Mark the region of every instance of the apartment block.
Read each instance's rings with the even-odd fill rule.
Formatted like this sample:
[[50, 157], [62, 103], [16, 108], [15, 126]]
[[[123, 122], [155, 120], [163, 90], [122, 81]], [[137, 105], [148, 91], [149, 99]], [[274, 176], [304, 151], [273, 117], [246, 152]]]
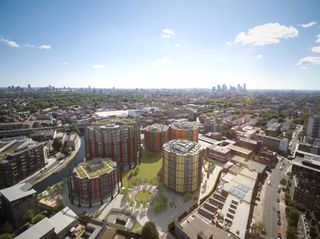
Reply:
[[90, 126], [85, 129], [86, 149], [86, 153], [88, 160], [99, 157], [106, 158], [110, 158], [117, 163], [118, 168], [122, 171], [125, 171], [132, 168], [140, 162], [141, 155], [140, 138], [140, 127], [135, 121], [126, 119], [119, 119], [115, 120], [109, 120], [100, 124]]
[[145, 149], [146, 149], [153, 152], [160, 152], [162, 149], [163, 144], [167, 143], [169, 139], [169, 127], [165, 125], [159, 124], [152, 124], [154, 125], [150, 125], [145, 128], [144, 129], [144, 143]]
[[181, 193], [192, 192], [198, 189], [201, 183], [201, 175], [203, 152], [201, 148], [200, 144], [191, 141], [178, 139], [179, 140], [172, 140], [167, 143], [163, 145], [163, 181], [166, 186], [174, 191]]
[[45, 166], [44, 143], [40, 143], [36, 142], [31, 139], [27, 138], [15, 138], [11, 139], [5, 140], [0, 141], [0, 189], [3, 188], [9, 187], [18, 183], [36, 172]]
[[114, 193], [119, 189], [120, 175], [117, 166], [116, 162], [109, 159], [97, 158], [84, 162], [78, 165], [78, 167], [74, 168], [73, 173], [68, 178], [68, 182], [69, 196], [73, 204], [84, 207], [91, 207], [97, 205], [103, 204], [108, 199], [112, 198]]
[[175, 121], [169, 125], [169, 135], [170, 140], [179, 139], [183, 139], [191, 141], [198, 142], [198, 131], [199, 131], [197, 122], [193, 122], [181, 120], [176, 120], [178, 121]]

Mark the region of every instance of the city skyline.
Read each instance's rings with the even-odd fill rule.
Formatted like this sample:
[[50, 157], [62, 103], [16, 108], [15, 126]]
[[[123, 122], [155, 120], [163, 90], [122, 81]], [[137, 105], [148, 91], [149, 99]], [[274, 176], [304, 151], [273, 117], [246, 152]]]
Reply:
[[126, 1], [97, 1], [93, 4], [86, 1], [43, 1], [15, 2], [3, 0], [0, 4], [0, 70], [1, 88], [13, 85], [40, 87], [51, 85], [58, 87], [66, 87], [117, 88], [210, 88], [219, 84], [234, 85], [246, 83], [248, 89], [305, 89], [320, 90], [319, 74], [320, 70], [320, 20], [318, 15], [320, 4], [316, 1], [299, 2], [295, 1], [273, 1], [254, 3], [247, 1], [230, 2], [192, 1], [166, 1], [156, 2], [140, 1], [136, 2]]

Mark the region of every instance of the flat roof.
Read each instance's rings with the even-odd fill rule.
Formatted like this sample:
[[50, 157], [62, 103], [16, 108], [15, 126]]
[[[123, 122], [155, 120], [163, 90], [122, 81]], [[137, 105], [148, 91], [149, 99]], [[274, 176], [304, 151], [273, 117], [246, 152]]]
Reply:
[[252, 160], [248, 160], [247, 163], [249, 170], [254, 170], [258, 173], [263, 173], [263, 172], [267, 166], [268, 165], [262, 164], [260, 163]]
[[148, 126], [144, 128], [145, 131], [154, 132], [160, 132], [167, 131], [169, 128], [169, 126], [162, 124], [161, 124], [155, 123], [157, 124], [153, 124]]
[[179, 139], [175, 139], [177, 140], [171, 140], [167, 143], [163, 145], [163, 149], [167, 151], [177, 153], [175, 154], [180, 154], [184, 155], [189, 154], [193, 154], [199, 152], [201, 149], [201, 145], [192, 141]]
[[[316, 172], [320, 172], [320, 162], [315, 160], [309, 159], [304, 157], [296, 156], [294, 160], [293, 159], [293, 164], [307, 169], [312, 170]], [[309, 164], [307, 165], [302, 162], [306, 162]], [[312, 167], [313, 164], [316, 167]]]
[[212, 144], [216, 144], [220, 142], [220, 141], [214, 139], [201, 135], [199, 135], [199, 140]]
[[252, 153], [253, 151], [242, 147], [231, 144], [232, 145], [229, 145], [225, 146], [234, 151], [235, 151], [248, 155]]
[[[250, 210], [250, 204], [245, 201], [240, 200], [236, 197], [230, 194], [229, 193], [227, 197], [221, 212], [225, 218], [233, 222], [232, 223], [230, 229], [229, 228], [230, 232], [242, 239], [244, 239], [246, 234], [246, 230], [248, 222]], [[230, 214], [233, 215], [233, 219], [229, 219], [226, 215], [231, 213], [229, 213], [230, 205], [232, 204], [232, 200], [238, 203], [237, 208], [234, 214]]]
[[133, 125], [137, 124], [137, 121], [133, 119], [129, 118], [121, 118], [115, 117], [117, 118], [108, 118], [100, 120], [96, 122], [90, 126], [87, 127], [87, 128], [92, 130], [96, 128], [107, 128], [105, 129], [112, 128], [116, 128], [120, 127], [117, 125]]
[[212, 145], [208, 147], [206, 148], [208, 148], [215, 151], [219, 152], [223, 154], [226, 154], [232, 151], [228, 148], [224, 146], [216, 145]]
[[256, 141], [248, 138], [242, 137], [238, 140], [252, 144], [256, 145], [259, 143]]
[[50, 223], [54, 226], [54, 230], [56, 234], [58, 234], [67, 227], [69, 226], [76, 221], [78, 217], [69, 207], [66, 207], [60, 211], [53, 216], [49, 219]]
[[273, 123], [268, 126], [267, 130], [271, 131], [275, 131], [276, 130], [280, 127], [281, 127], [281, 123]]
[[194, 213], [195, 214], [190, 215], [187, 219], [183, 221], [180, 225], [185, 233], [191, 238], [197, 238], [198, 233], [199, 234], [205, 239], [209, 239], [212, 234], [213, 238], [225, 239], [229, 239], [228, 234], [228, 232], [218, 228], [212, 224], [207, 222], [198, 216]]
[[54, 226], [46, 216], [45, 218], [41, 220], [41, 221], [31, 227], [27, 230], [16, 237], [14, 238], [17, 239], [34, 239], [41, 238], [51, 231], [55, 228]]
[[96, 110], [95, 115], [101, 118], [113, 117], [117, 116], [115, 117], [127, 117], [129, 112], [129, 110], [112, 110], [110, 111], [97, 111]]
[[74, 173], [75, 171], [79, 177], [84, 178], [94, 178], [110, 172], [116, 167], [116, 162], [115, 162], [110, 159], [96, 158], [91, 160], [90, 160], [80, 163], [79, 166], [74, 169]]
[[37, 192], [33, 189], [31, 184], [29, 183], [23, 183], [21, 184], [17, 184], [13, 186], [0, 190], [0, 194], [6, 198], [9, 202], [12, 202], [22, 198], [27, 197], [36, 193]]

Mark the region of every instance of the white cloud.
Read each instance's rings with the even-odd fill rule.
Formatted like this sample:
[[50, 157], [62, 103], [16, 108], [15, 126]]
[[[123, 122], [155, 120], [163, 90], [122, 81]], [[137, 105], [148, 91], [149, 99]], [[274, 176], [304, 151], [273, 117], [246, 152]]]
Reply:
[[11, 47], [18, 48], [20, 47], [19, 44], [18, 44], [14, 41], [9, 40], [4, 38], [1, 36], [0, 37], [0, 42], [3, 42], [7, 45]]
[[62, 62], [61, 63], [61, 64], [66, 65], [70, 64], [69, 63], [68, 61], [64, 61]]
[[258, 54], [257, 57], [259, 59], [260, 59], [264, 56], [262, 54]]
[[51, 45], [45, 44], [43, 45], [41, 45], [37, 48], [42, 49], [48, 50], [52, 48]]
[[248, 33], [242, 32], [239, 33], [234, 40], [234, 43], [238, 43], [247, 44], [255, 46], [262, 46], [266, 45], [279, 43], [281, 39], [283, 39], [294, 38], [298, 36], [298, 31], [295, 27], [282, 25], [278, 23], [267, 23], [267, 24], [255, 26], [255, 27], [248, 30]]
[[170, 58], [166, 57], [162, 57], [157, 59], [154, 61], [154, 64], [159, 65], [168, 64], [172, 63], [172, 60]]
[[317, 24], [317, 22], [313, 21], [315, 22], [311, 22], [304, 24], [298, 24], [298, 26], [300, 26], [304, 28], [308, 28], [313, 26]]
[[35, 46], [31, 44], [26, 44], [23, 46], [30, 48], [34, 48]]
[[316, 43], [320, 43], [320, 34], [319, 34], [315, 37], [317, 38]]
[[96, 64], [98, 65], [94, 65], [93, 68], [96, 69], [103, 69], [106, 67], [104, 65]]
[[229, 41], [225, 44], [228, 46], [234, 45], [233, 44], [233, 43]]
[[172, 38], [170, 37], [174, 36], [174, 31], [172, 29], [166, 28], [162, 30], [162, 32], [161, 37], [164, 38]]
[[320, 63], [320, 57], [316, 57], [308, 56], [306, 57], [305, 57], [299, 60], [300, 61], [296, 64], [299, 66], [304, 65], [319, 65]]
[[178, 43], [176, 43], [175, 42], [174, 47], [180, 47], [182, 45]]
[[312, 48], [312, 52], [319, 53], [320, 53], [320, 46], [317, 46]]

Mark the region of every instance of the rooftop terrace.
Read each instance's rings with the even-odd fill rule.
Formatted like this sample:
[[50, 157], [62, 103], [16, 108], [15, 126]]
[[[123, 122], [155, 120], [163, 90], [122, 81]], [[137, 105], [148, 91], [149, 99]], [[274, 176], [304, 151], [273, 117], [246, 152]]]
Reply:
[[80, 163], [78, 167], [76, 167], [74, 171], [77, 173], [80, 178], [94, 178], [110, 172], [116, 167], [116, 163], [109, 159], [97, 158], [91, 160], [81, 163]]
[[180, 154], [192, 154], [198, 152], [201, 148], [200, 144], [196, 143], [192, 141], [178, 139], [176, 140], [172, 140], [165, 144], [164, 144], [163, 148], [169, 151]]
[[153, 124], [146, 127], [145, 128], [144, 130], [147, 131], [154, 132], [158, 132], [167, 131], [169, 127], [166, 125], [155, 123], [157, 124]]

